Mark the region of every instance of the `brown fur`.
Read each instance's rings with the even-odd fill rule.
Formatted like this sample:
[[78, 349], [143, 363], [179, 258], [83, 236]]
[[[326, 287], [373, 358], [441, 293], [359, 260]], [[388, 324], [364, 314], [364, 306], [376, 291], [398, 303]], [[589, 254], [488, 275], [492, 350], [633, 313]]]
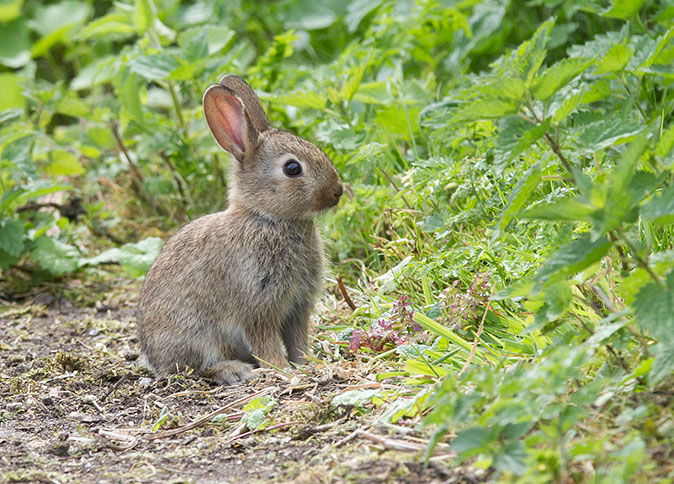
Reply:
[[[148, 273], [140, 298], [137, 315], [142, 352], [149, 365], [159, 374], [167, 374], [188, 367], [222, 383], [233, 384], [250, 378], [252, 366], [262, 361], [283, 368], [291, 362], [301, 363], [308, 344], [310, 314], [321, 289], [323, 262], [321, 240], [313, 221], [316, 214], [337, 204], [342, 192], [342, 186], [333, 165], [324, 153], [314, 145], [289, 133], [272, 128], [253, 90], [242, 79], [227, 75], [219, 85], [209, 87], [204, 96], [204, 107], [208, 123], [218, 143], [237, 158], [232, 167], [228, 210], [199, 218], [182, 228], [168, 241]], [[283, 175], [282, 166], [288, 158], [299, 160], [304, 169], [303, 176], [293, 178]], [[227, 106], [232, 123], [224, 122], [217, 106]], [[242, 132], [245, 139], [243, 152], [237, 147], [236, 138]]]

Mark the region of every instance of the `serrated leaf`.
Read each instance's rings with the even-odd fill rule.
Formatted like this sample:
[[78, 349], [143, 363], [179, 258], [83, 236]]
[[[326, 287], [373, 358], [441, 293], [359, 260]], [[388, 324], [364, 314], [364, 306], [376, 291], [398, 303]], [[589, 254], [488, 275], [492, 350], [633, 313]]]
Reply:
[[604, 74], [619, 71], [625, 68], [631, 59], [632, 58], [633, 50], [630, 46], [623, 44], [616, 44], [603, 56], [597, 64], [597, 68], [596, 73], [600, 74]]
[[531, 194], [539, 184], [542, 177], [542, 171], [539, 164], [535, 164], [529, 168], [522, 179], [518, 183], [514, 189], [511, 196], [507, 207], [503, 210], [499, 224], [500, 229], [503, 231], [528, 200]]
[[584, 270], [602, 258], [608, 251], [612, 245], [605, 237], [601, 237], [593, 241], [589, 233], [584, 233], [562, 247], [553, 254], [549, 256], [544, 265], [536, 275], [535, 280], [540, 284], [548, 284], [552, 282], [560, 281], [572, 276]]
[[669, 159], [670, 163], [673, 156], [674, 148], [674, 123], [672, 123], [661, 135], [656, 146], [655, 151], [656, 156], [657, 156], [666, 162]]
[[576, 198], [564, 198], [550, 203], [537, 205], [520, 213], [517, 217], [525, 218], [556, 221], [563, 221], [572, 222], [589, 221], [591, 215], [595, 213], [597, 208], [584, 202], [582, 202]]
[[663, 380], [667, 376], [671, 374], [674, 370], [674, 345], [668, 345], [663, 343], [659, 343], [649, 348], [655, 356], [649, 375], [649, 382], [652, 388], [653, 387]]
[[478, 87], [478, 92], [486, 97], [495, 97], [510, 100], [521, 101], [524, 97], [526, 89], [524, 81], [518, 78], [510, 77], [503, 77], [505, 78], [500, 78], [482, 87]]
[[569, 95], [565, 95], [560, 103], [553, 102], [550, 108], [550, 119], [552, 124], [558, 125], [572, 113], [574, 112], [580, 103], [584, 101], [586, 94], [586, 90], [581, 90]]
[[79, 253], [75, 247], [46, 236], [38, 238], [31, 252], [32, 257], [39, 263], [41, 267], [56, 275], [73, 272], [77, 269]]
[[376, 82], [361, 83], [353, 97], [354, 100], [367, 104], [387, 104], [393, 101], [393, 99], [389, 91], [386, 83], [382, 81], [374, 81]]
[[523, 443], [519, 441], [509, 441], [504, 445], [503, 450], [495, 455], [493, 461], [493, 466], [500, 471], [510, 472], [519, 476], [525, 473], [527, 469], [525, 462], [527, 455]]
[[625, 142], [643, 131], [644, 127], [636, 123], [617, 117], [608, 117], [608, 118], [600, 120], [578, 128], [579, 133], [576, 139], [576, 144], [583, 154], [590, 154], [622, 142]]
[[658, 224], [664, 225], [667, 224], [674, 223], [674, 186], [670, 186], [658, 194], [641, 208], [641, 215], [646, 219]]
[[645, 2], [645, 0], [613, 0], [612, 6], [601, 13], [605, 17], [622, 19], [625, 20], [630, 18], [637, 14]]
[[631, 181], [636, 171], [636, 167], [642, 154], [646, 148], [647, 139], [645, 135], [641, 135], [631, 143], [625, 151], [620, 157], [615, 168], [610, 177], [608, 193], [608, 203], [609, 207], [619, 199], [624, 198]]
[[172, 72], [179, 66], [179, 62], [170, 54], [162, 53], [160, 54], [155, 54], [140, 56], [130, 61], [128, 64], [131, 71], [150, 81], [164, 80], [169, 78]]
[[[550, 121], [548, 120], [539, 125], [534, 125], [518, 118], [516, 118], [505, 124], [506, 128], [499, 135], [494, 144], [494, 166], [497, 173], [501, 173], [510, 162], [521, 154], [535, 142], [545, 135], [550, 126]], [[511, 118], [506, 118], [505, 122]]]
[[537, 99], [542, 100], [546, 100], [553, 95], [579, 75], [591, 65], [591, 60], [579, 58], [569, 58], [558, 62], [546, 70], [539, 76], [535, 78], [531, 88], [533, 96]]
[[136, 29], [129, 16], [123, 13], [110, 13], [87, 24], [79, 33], [78, 39], [85, 40], [108, 37], [119, 38], [124, 38], [135, 33]]
[[451, 126], [462, 123], [495, 119], [517, 113], [519, 109], [519, 102], [512, 100], [488, 99], [480, 99], [478, 100], [462, 104], [457, 107], [437, 116], [434, 122], [441, 122], [447, 126]]
[[489, 430], [483, 427], [471, 427], [460, 432], [454, 437], [450, 443], [450, 449], [466, 457], [476, 454], [487, 446], [491, 440], [491, 436]]
[[640, 326], [649, 331], [657, 339], [663, 344], [670, 348], [674, 346], [674, 271], [671, 271], [664, 281], [664, 286], [655, 282], [651, 282], [642, 288], [637, 295], [633, 304], [633, 308], [635, 316]]
[[346, 81], [339, 92], [339, 98], [350, 101], [358, 90], [362, 80], [364, 73], [370, 62], [363, 62], [355, 68], [349, 70]]
[[23, 223], [17, 220], [9, 219], [0, 220], [0, 250], [2, 250], [11, 256], [16, 257], [20, 256], [24, 248], [23, 233], [24, 235]]
[[547, 53], [545, 47], [550, 31], [554, 24], [554, 20], [548, 20], [540, 26], [529, 40], [520, 45], [511, 58], [512, 65], [519, 78], [528, 83], [533, 79], [543, 62]]

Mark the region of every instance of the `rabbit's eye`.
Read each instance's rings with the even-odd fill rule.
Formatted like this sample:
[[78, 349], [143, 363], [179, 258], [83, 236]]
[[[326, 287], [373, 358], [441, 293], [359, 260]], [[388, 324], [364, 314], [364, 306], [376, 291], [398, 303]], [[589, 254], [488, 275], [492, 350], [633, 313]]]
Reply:
[[299, 177], [302, 173], [302, 166], [298, 161], [294, 160], [288, 160], [283, 167], [283, 171], [286, 176], [291, 177]]

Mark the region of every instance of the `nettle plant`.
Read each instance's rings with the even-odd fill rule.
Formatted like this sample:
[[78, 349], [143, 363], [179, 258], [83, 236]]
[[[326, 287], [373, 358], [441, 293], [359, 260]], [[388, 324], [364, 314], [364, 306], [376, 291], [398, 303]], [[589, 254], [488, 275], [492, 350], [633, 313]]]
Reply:
[[[486, 133], [487, 158], [497, 178], [519, 169], [523, 174], [511, 191], [490, 236], [492, 245], [505, 244], [510, 234], [525, 226], [530, 231], [555, 229], [539, 269], [492, 299], [509, 302], [536, 315], [520, 335], [544, 332], [557, 336], [537, 368], [529, 369], [518, 362], [512, 369], [495, 377], [493, 370], [477, 371], [459, 381], [447, 379], [439, 389], [428, 422], [439, 425], [436, 438], [446, 434], [452, 422], [464, 428], [451, 444], [462, 458], [485, 455], [496, 469], [520, 475], [533, 468], [524, 466], [526, 459], [553, 459], [541, 468], [559, 476], [568, 471], [555, 450], [545, 458], [546, 435], [563, 447], [572, 426], [604, 388], [654, 388], [674, 370], [674, 194], [672, 169], [674, 165], [674, 91], [670, 88], [674, 77], [674, 27], [656, 17], [647, 31], [629, 22], [620, 30], [600, 34], [584, 44], [570, 47], [564, 59], [545, 65], [553, 20], [545, 21], [530, 39], [492, 64], [491, 69], [456, 88], [442, 101], [421, 112], [422, 125], [453, 141], [467, 135], [459, 126], [476, 126], [470, 134]], [[632, 17], [637, 11], [631, 8], [608, 16]], [[606, 359], [613, 370], [598, 371]], [[623, 444], [643, 449], [643, 441]], [[606, 378], [611, 371], [617, 373], [616, 381]], [[559, 397], [570, 390], [569, 402]], [[471, 384], [458, 394], [462, 382]], [[571, 456], [582, 453], [580, 448], [571, 450]]]

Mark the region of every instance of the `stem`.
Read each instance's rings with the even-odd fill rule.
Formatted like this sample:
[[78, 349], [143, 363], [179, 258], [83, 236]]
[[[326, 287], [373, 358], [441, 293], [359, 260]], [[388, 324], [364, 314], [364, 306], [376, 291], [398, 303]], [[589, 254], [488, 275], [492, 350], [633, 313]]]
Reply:
[[184, 130], [185, 128], [185, 122], [177, 95], [175, 91], [175, 86], [171, 80], [168, 80], [168, 84], [169, 92], [171, 96], [176, 113], [180, 127]]

